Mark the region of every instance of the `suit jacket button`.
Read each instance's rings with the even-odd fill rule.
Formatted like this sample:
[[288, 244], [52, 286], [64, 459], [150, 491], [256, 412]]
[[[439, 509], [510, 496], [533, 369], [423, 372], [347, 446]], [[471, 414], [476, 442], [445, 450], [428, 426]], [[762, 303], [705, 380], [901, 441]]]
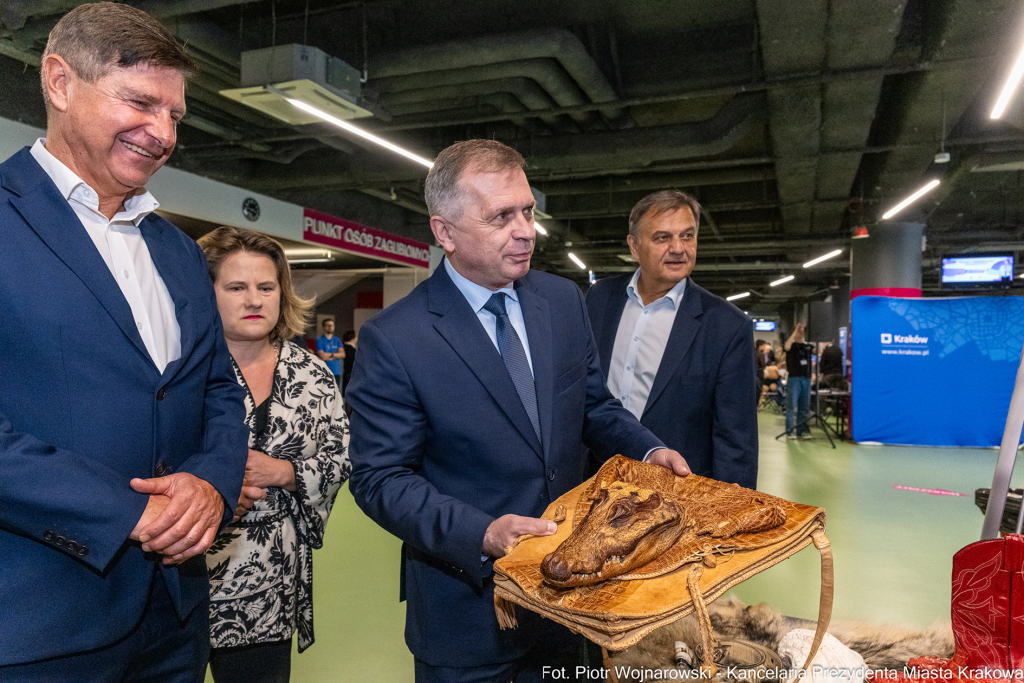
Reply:
[[158, 391], [156, 395], [156, 397], [158, 401], [162, 401], [164, 399], [165, 395], [165, 390], [162, 386]]
[[555, 478], [557, 470], [553, 470], [549, 471], [548, 476], [549, 481], [553, 481]]
[[54, 541], [56, 537], [55, 533], [49, 530], [45, 530], [43, 534], [43, 539], [49, 542]]
[[72, 540], [66, 542], [65, 546], [68, 551], [72, 553], [76, 553], [79, 547], [78, 543]]
[[88, 547], [83, 546], [79, 546], [76, 552], [78, 556], [83, 557], [87, 555], [89, 551]]
[[55, 544], [59, 547], [65, 547], [66, 541], [66, 539], [62, 536], [57, 535], [55, 539]]
[[167, 468], [165, 464], [161, 462], [156, 466], [155, 471], [155, 475], [163, 477], [167, 472]]

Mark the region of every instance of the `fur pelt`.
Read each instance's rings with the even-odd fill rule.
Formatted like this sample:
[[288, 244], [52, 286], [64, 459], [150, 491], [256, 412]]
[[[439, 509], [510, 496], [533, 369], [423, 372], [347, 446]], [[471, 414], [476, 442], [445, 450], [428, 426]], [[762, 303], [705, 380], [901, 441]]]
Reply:
[[[881, 625], [864, 622], [833, 622], [827, 630], [846, 646], [859, 653], [871, 669], [902, 669], [910, 658], [927, 655], [950, 658], [955, 650], [950, 622], [939, 621], [922, 631], [891, 625]], [[775, 650], [784, 635], [794, 628], [815, 629], [816, 622], [785, 616], [763, 604], [747, 606], [735, 597], [726, 596], [707, 607], [716, 636], [745, 639]], [[699, 625], [695, 615], [691, 615], [654, 631], [634, 646], [613, 657], [613, 664], [621, 670], [631, 667], [635, 670], [674, 668], [674, 642], [683, 640], [693, 652], [701, 640]], [[802, 666], [803, 662], [794, 662], [793, 667]]]

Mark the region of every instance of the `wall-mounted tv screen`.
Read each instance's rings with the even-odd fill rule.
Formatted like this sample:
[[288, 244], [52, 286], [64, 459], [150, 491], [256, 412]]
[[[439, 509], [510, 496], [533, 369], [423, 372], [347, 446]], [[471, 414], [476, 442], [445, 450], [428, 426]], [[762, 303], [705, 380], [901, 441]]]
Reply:
[[957, 288], [990, 287], [1008, 285], [1012, 282], [1014, 269], [1014, 258], [1012, 253], [1004, 252], [1000, 253], [968, 254], [943, 256], [941, 282], [944, 287]]
[[755, 331], [773, 331], [777, 328], [777, 323], [773, 321], [754, 321], [754, 327]]

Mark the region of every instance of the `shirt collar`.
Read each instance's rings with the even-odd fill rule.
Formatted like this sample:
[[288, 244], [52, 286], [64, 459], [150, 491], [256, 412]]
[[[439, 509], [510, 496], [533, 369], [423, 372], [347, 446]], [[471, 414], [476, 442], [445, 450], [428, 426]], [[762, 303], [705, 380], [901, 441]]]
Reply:
[[[681, 300], [683, 296], [688, 278], [684, 278], [671, 289], [661, 298], [651, 303], [653, 305], [664, 299], [668, 299], [671, 303], [674, 309], [678, 309]], [[634, 273], [626, 287], [627, 294], [627, 298], [634, 300], [643, 307], [644, 305], [641, 298], [638, 293], [637, 288], [641, 270], [638, 268]]]
[[[455, 285], [468, 301], [474, 312], [479, 312], [495, 292], [487, 288], [472, 282], [456, 271], [446, 256], [443, 261], [447, 273]], [[502, 292], [518, 303], [518, 299], [512, 283], [496, 291]]]
[[[74, 200], [98, 213], [99, 207], [97, 193], [64, 164], [45, 148], [45, 138], [38, 138], [30, 150], [31, 154], [55, 184], [63, 197], [68, 201]], [[137, 226], [147, 215], [159, 207], [159, 203], [151, 193], [142, 188], [124, 202], [125, 209], [115, 215], [114, 220], [130, 221]]]

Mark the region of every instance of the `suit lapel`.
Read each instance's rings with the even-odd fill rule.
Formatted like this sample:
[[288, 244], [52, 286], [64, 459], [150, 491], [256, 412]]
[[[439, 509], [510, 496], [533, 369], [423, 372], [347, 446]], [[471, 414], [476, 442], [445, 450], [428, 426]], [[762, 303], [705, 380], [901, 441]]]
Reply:
[[180, 330], [180, 341], [181, 353], [178, 359], [168, 364], [164, 372], [170, 378], [188, 355], [195, 343], [197, 332], [197, 321], [193, 311], [189, 307], [189, 300], [185, 293], [193, 289], [183, 276], [183, 271], [176, 262], [176, 256], [180, 256], [180, 251], [174, 250], [176, 237], [171, 229], [157, 216], [150, 214], [140, 223], [140, 230], [156, 269], [168, 290], [175, 307], [175, 314]]
[[124, 333], [142, 354], [149, 358], [149, 354], [139, 334], [129, 305], [80, 220], [26, 148], [4, 165], [4, 186], [17, 195], [9, 201], [41, 239], [90, 290]]
[[507, 417], [528, 442], [538, 456], [543, 459], [543, 450], [520, 398], [497, 349], [491, 341], [476, 315], [465, 298], [448, 276], [442, 263], [429, 280], [429, 311], [440, 316], [434, 323], [434, 327], [473, 372]]
[[550, 452], [553, 411], [553, 348], [551, 324], [548, 301], [533, 290], [522, 278], [516, 282], [515, 289], [519, 299], [528, 336], [531, 358], [536, 390], [539, 415], [545, 458]]
[[669, 338], [650, 393], [644, 411], [648, 412], [654, 404], [676, 372], [681, 362], [688, 352], [699, 330], [702, 311], [699, 291], [691, 279], [686, 285], [683, 297], [673, 323]]
[[610, 369], [610, 361], [614, 350], [614, 346], [619, 324], [627, 299], [626, 287], [631, 277], [630, 275], [611, 288], [611, 297], [607, 309], [604, 313], [604, 318], [608, 323], [602, 324], [600, 337], [597, 341], [599, 357], [603, 374], [607, 379]]

